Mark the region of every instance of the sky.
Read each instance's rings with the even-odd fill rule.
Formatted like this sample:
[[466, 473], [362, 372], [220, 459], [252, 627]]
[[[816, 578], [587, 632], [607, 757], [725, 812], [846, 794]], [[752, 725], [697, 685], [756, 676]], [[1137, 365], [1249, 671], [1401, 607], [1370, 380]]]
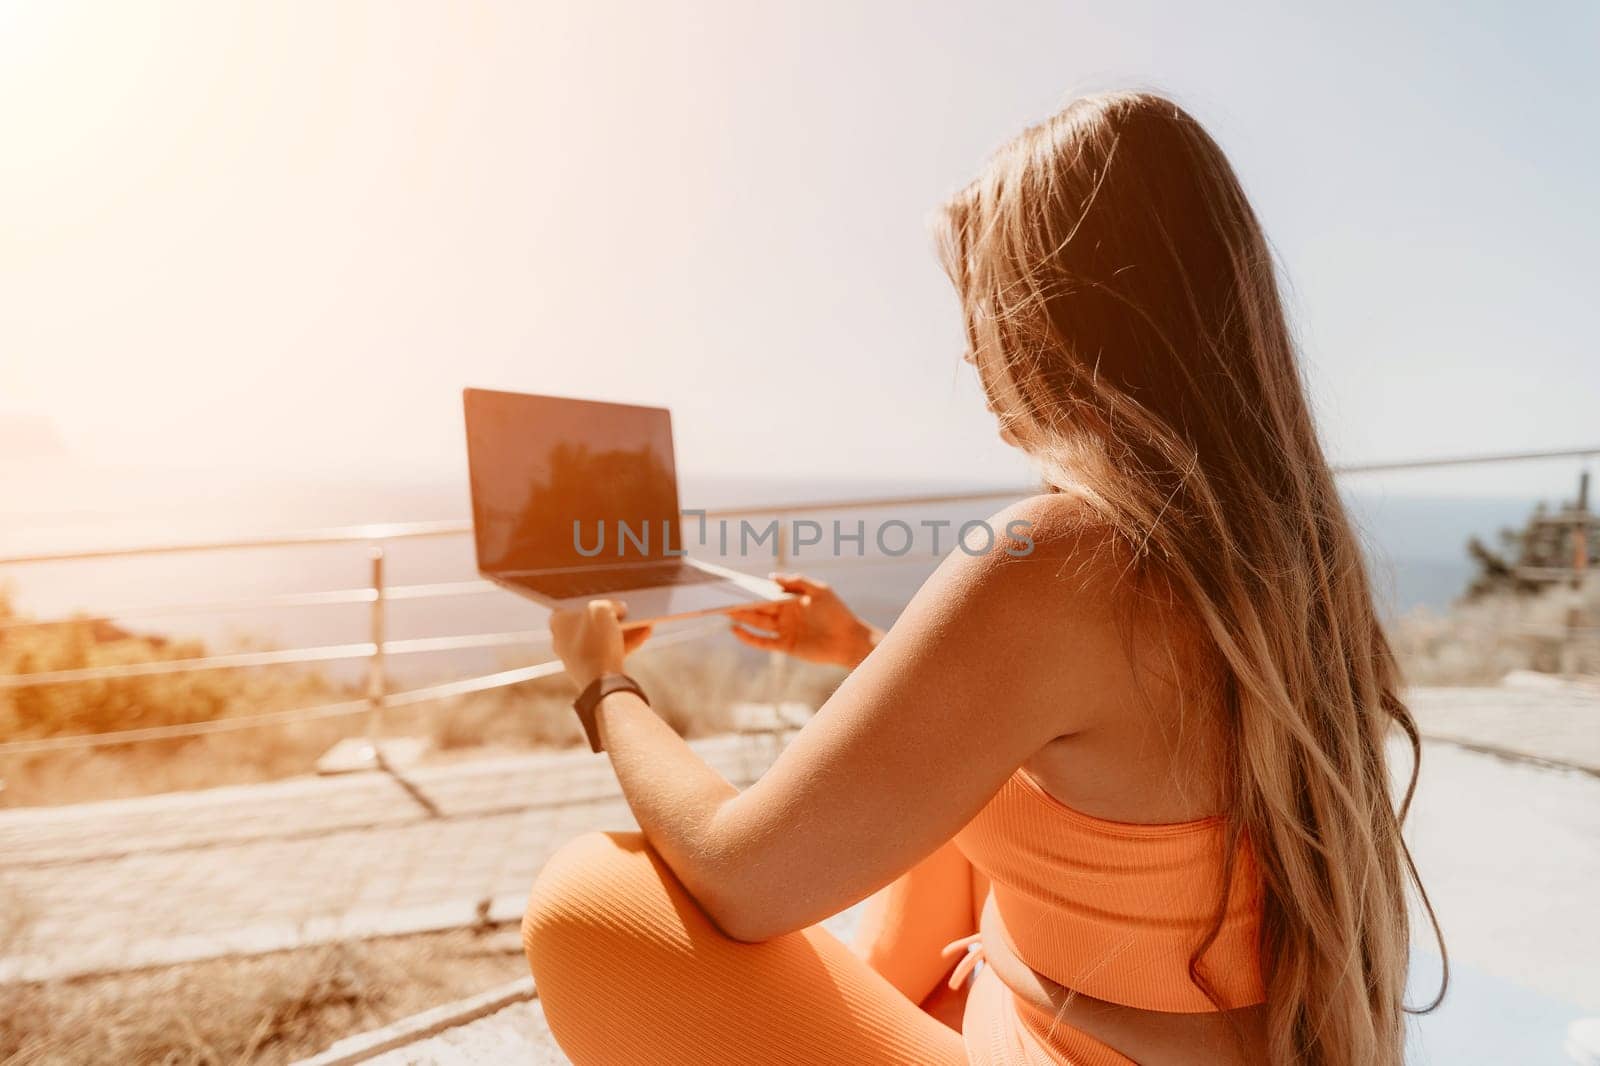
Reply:
[[[469, 385], [671, 406], [686, 474], [1012, 485], [1026, 469], [999, 440], [967, 366], [955, 301], [933, 255], [929, 217], [1011, 135], [1081, 92], [1129, 86], [1165, 90], [1198, 115], [1232, 158], [1278, 252], [1319, 421], [1334, 460], [1350, 462], [1600, 444], [1600, 196], [1600, 7], [1587, 3], [1398, 5], [926, 3], [91, 3], [0, 0], [0, 475], [76, 469], [212, 472], [241, 483], [270, 478], [449, 481], [465, 476], [459, 389]], [[1514, 491], [1533, 473], [1511, 466], [1428, 479], [1464, 491]]]

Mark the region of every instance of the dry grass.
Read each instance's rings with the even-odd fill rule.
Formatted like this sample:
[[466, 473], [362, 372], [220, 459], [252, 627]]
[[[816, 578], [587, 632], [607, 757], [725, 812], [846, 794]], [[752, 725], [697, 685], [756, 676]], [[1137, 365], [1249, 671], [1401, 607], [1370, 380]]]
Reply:
[[[10, 757], [0, 763], [5, 805], [75, 802], [227, 783], [259, 781], [304, 771], [331, 742], [360, 728], [351, 721], [326, 720], [180, 740]], [[332, 703], [354, 695], [319, 671], [302, 669], [208, 671], [0, 690], [0, 741], [56, 738], [156, 726], [194, 723]], [[205, 656], [208, 649], [199, 641], [174, 641], [157, 634], [135, 634], [112, 624], [84, 619], [67, 619], [36, 627], [0, 629], [0, 675], [70, 670], [110, 665], [168, 661]], [[0, 589], [0, 621], [23, 621], [4, 593]]]
[[[330, 702], [352, 694], [316, 670], [285, 668], [261, 670], [217, 670], [0, 689], [0, 736], [8, 740], [35, 739], [197, 722]], [[131, 632], [111, 623], [71, 617], [28, 627], [0, 629], [0, 675], [77, 670], [87, 668], [180, 660], [205, 656], [208, 649], [198, 640], [171, 640], [161, 635]], [[16, 612], [0, 588], [0, 622], [34, 622]]]
[[[1561, 586], [1530, 595], [1504, 594], [1456, 604], [1444, 614], [1419, 609], [1392, 627], [1392, 637], [1408, 683], [1418, 685], [1464, 685], [1496, 683], [1513, 669], [1556, 673], [1566, 669], [1585, 674], [1600, 673], [1600, 642], [1593, 630], [1571, 642], [1562, 631], [1575, 602], [1574, 591]], [[1592, 627], [1600, 617], [1600, 580], [1592, 579], [1575, 599], [1586, 625]]]
[[9, 987], [0, 996], [0, 1065], [56, 1064], [158, 1063], [182, 1066], [233, 1063], [283, 1063], [318, 1052], [336, 1040], [510, 981], [527, 973], [515, 932], [508, 929], [487, 934], [465, 931], [339, 944], [255, 957], [212, 960], [142, 972]]
[[[12, 756], [0, 759], [1, 805], [12, 806], [64, 804], [280, 779], [314, 772], [317, 759], [340, 739], [366, 734], [365, 713], [345, 717], [296, 721], [190, 738]], [[359, 694], [315, 671], [275, 668], [226, 670], [0, 691], [0, 740], [46, 738], [221, 719], [351, 700]], [[785, 666], [776, 685], [763, 657], [723, 639], [648, 649], [629, 663], [665, 719], [685, 736], [707, 735], [732, 728], [731, 707], [735, 702], [779, 698], [819, 706], [843, 676], [839, 671], [796, 663]], [[570, 706], [574, 693], [564, 678], [552, 678], [432, 704], [385, 712], [382, 733], [426, 738], [435, 759], [484, 748], [521, 749], [582, 745], [583, 736]], [[208, 653], [200, 642], [177, 642], [85, 620], [71, 620], [41, 628], [0, 630], [0, 675], [194, 657]], [[17, 617], [0, 592], [0, 620]], [[507, 669], [537, 660], [506, 661]]]

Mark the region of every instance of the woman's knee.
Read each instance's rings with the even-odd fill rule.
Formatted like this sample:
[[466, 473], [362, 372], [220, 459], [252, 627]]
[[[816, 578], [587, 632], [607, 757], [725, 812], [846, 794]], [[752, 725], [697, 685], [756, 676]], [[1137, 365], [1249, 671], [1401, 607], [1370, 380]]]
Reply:
[[561, 980], [564, 971], [578, 964], [590, 969], [603, 961], [604, 945], [626, 935], [626, 927], [637, 923], [665, 897], [665, 887], [641, 833], [591, 833], [580, 836], [560, 847], [543, 867], [533, 886], [522, 923], [523, 945], [538, 984]]

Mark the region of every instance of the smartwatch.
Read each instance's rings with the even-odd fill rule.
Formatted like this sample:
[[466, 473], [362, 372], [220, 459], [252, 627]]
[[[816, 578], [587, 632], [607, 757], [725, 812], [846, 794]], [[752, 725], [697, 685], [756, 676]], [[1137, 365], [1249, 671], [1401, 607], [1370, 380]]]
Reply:
[[650, 702], [643, 690], [636, 681], [624, 674], [618, 673], [606, 673], [597, 678], [586, 687], [573, 704], [590, 744], [592, 752], [603, 752], [598, 728], [596, 714], [600, 701], [607, 696], [620, 691], [634, 692], [647, 706]]

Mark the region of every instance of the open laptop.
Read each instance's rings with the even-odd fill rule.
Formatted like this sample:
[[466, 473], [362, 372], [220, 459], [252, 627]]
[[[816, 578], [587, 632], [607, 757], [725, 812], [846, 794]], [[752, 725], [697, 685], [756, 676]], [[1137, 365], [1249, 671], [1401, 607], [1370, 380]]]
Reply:
[[666, 409], [468, 388], [463, 391], [477, 565], [483, 576], [510, 590], [551, 607], [570, 607], [601, 597], [626, 601], [628, 625], [705, 614], [787, 595], [774, 583], [685, 557], [686, 537], [699, 541], [703, 531], [693, 521], [685, 531], [680, 515], [670, 415]]

